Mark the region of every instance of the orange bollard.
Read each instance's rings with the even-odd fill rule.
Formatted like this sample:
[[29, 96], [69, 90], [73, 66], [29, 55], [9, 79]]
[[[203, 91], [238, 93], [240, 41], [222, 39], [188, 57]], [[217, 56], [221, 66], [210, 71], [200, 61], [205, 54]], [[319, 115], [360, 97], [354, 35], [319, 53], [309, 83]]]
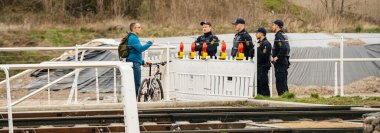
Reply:
[[244, 50], [243, 45], [242, 43], [239, 43], [238, 50], [238, 55], [236, 56], [236, 60], [243, 60], [244, 58], [243, 48]]
[[183, 59], [184, 55], [183, 49], [184, 51], [184, 45], [182, 41], [180, 44], [180, 51], [178, 53], [178, 58]]
[[207, 44], [205, 43], [203, 43], [203, 50], [202, 55], [202, 59], [206, 59], [207, 55], [208, 57], [207, 48]]
[[195, 44], [194, 41], [191, 45], [190, 59], [194, 59], [196, 54], [195, 53]]
[[221, 52], [219, 58], [219, 59], [224, 60], [225, 60], [227, 56], [226, 51], [226, 44], [223, 40], [222, 42]]

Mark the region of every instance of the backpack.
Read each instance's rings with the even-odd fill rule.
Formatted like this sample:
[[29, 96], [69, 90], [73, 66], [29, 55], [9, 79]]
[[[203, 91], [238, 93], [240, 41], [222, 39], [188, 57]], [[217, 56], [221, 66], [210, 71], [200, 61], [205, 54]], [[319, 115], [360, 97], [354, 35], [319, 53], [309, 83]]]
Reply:
[[118, 51], [119, 57], [120, 59], [124, 58], [128, 58], [129, 54], [128, 40], [129, 40], [130, 33], [128, 33], [127, 36], [122, 39], [121, 42], [118, 47]]

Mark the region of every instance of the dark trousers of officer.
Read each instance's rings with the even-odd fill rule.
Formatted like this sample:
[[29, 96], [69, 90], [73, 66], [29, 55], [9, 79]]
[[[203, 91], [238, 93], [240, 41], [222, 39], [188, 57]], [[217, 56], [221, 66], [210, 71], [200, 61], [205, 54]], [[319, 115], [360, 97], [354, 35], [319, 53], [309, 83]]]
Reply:
[[209, 55], [211, 59], [217, 59], [216, 55], [216, 51], [212, 51], [208, 52], [208, 54]]
[[287, 79], [288, 73], [287, 68], [288, 70], [289, 66], [288, 57], [280, 57], [276, 62], [274, 65], [275, 69], [276, 85], [277, 91], [279, 96], [280, 96], [284, 93], [288, 91]]
[[257, 82], [258, 87], [257, 88], [258, 94], [265, 96], [270, 96], [269, 86], [268, 81], [268, 73], [269, 67], [267, 66], [258, 64], [257, 72], [258, 76], [257, 74], [257, 80], [258, 84]]

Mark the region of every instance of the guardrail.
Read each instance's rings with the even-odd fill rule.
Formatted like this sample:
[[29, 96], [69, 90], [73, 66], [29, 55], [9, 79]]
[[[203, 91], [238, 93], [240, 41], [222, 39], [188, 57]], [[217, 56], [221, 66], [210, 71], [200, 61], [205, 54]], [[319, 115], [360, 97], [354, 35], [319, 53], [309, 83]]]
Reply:
[[[343, 53], [344, 45], [344, 40], [343, 36], [335, 38], [326, 38], [329, 39], [340, 40], [340, 58], [318, 59], [290, 59], [290, 63], [313, 62], [335, 62], [334, 73], [334, 96], [339, 95], [344, 96], [344, 69], [343, 71], [344, 62], [367, 62], [380, 61], [380, 58], [344, 58], [344, 51]], [[25, 51], [46, 50], [75, 50], [77, 54], [76, 55], [76, 61], [81, 60], [77, 57], [80, 50], [117, 50], [117, 47], [93, 47], [77, 46], [75, 47], [54, 47], [56, 48], [48, 47], [35, 47], [29, 48], [31, 47], [9, 48], [0, 48], [0, 51]], [[169, 72], [171, 71], [169, 67], [171, 65], [167, 65], [165, 79], [165, 87], [164, 93], [169, 94], [170, 86], [170, 76]], [[169, 51], [176, 48], [175, 46], [171, 46], [169, 41], [166, 45], [162, 45], [152, 46], [149, 50], [164, 50]], [[273, 68], [270, 71], [270, 90], [272, 93], [273, 84], [272, 86], [273, 76]], [[166, 61], [169, 61], [170, 52], [166, 52]], [[255, 82], [255, 90], [253, 96], [256, 96], [257, 88], [256, 80]], [[170, 99], [169, 95], [167, 95], [165, 95], [165, 101]], [[256, 62], [257, 58], [253, 58], [253, 62]], [[339, 75], [338, 77], [338, 62], [339, 64]], [[299, 39], [302, 40], [314, 40], [312, 39]], [[255, 66], [254, 70], [256, 74], [257, 69]], [[325, 39], [314, 39], [317, 40], [327, 40]], [[291, 42], [296, 40], [288, 40]], [[339, 76], [340, 81], [337, 80]], [[366, 38], [372, 38], [371, 36]], [[257, 79], [256, 75], [254, 79]], [[0, 84], [4, 84], [2, 81]], [[340, 84], [340, 88], [338, 88]]]
[[5, 82], [6, 84], [7, 102], [8, 118], [8, 122], [9, 132], [13, 133], [12, 106], [46, 89], [48, 87], [43, 87], [39, 89], [34, 91], [26, 96], [12, 103], [9, 70], [13, 70], [36, 69], [64, 69], [73, 68], [78, 69], [89, 68], [116, 67], [120, 70], [121, 74], [122, 89], [121, 90], [124, 113], [125, 131], [129, 133], [134, 133], [139, 132], [139, 124], [137, 106], [133, 75], [132, 64], [130, 63], [125, 63], [118, 61], [105, 61], [101, 62], [62, 62], [58, 63], [54, 62], [39, 64], [20, 64], [4, 65], [0, 65], [0, 68], [4, 71], [6, 78]]
[[[75, 47], [10, 47], [6, 47], [0, 48], [0, 51], [8, 52], [17, 51], [57, 51], [74, 50], [75, 54], [75, 61], [83, 61], [83, 57], [85, 53], [85, 50], [116, 50], [119, 48], [116, 46], [111, 46], [103, 47], [105, 46], [97, 47], [93, 47], [76, 45]], [[169, 42], [167, 45], [163, 44], [156, 44], [152, 45], [149, 49], [149, 51], [154, 50], [160, 50], [169, 51], [176, 48], [175, 46], [171, 46]], [[68, 98], [67, 103], [71, 103], [72, 99], [73, 97], [74, 99], [74, 103], [78, 102], [77, 101], [77, 92], [73, 91], [70, 92], [70, 97]], [[74, 82], [77, 82], [79, 74], [79, 72], [82, 70], [80, 69], [76, 70], [74, 72], [66, 75], [64, 76], [68, 76], [75, 75], [75, 79]], [[170, 79], [169, 75], [169, 71], [170, 69], [168, 65], [166, 68], [166, 82], [165, 86], [169, 86]], [[10, 78], [10, 80], [16, 79], [21, 76], [27, 73], [31, 72], [31, 70], [27, 70], [25, 71], [20, 73]], [[166, 52], [166, 62], [169, 63], [170, 53], [171, 52]], [[71, 90], [76, 90], [77, 87], [75, 83], [73, 83], [73, 89]], [[170, 98], [165, 95], [165, 97], [164, 95], [165, 100], [169, 100]], [[5, 84], [5, 81], [0, 81], [0, 85]], [[79, 51], [81, 51], [81, 57], [79, 57]], [[114, 72], [114, 79], [116, 79], [116, 75]], [[50, 90], [48, 94], [50, 98]], [[97, 71], [96, 74], [98, 74]], [[113, 92], [116, 93], [116, 91]], [[97, 99], [99, 99], [98, 96]], [[49, 80], [49, 75], [48, 78]], [[170, 92], [165, 92], [168, 93]]]

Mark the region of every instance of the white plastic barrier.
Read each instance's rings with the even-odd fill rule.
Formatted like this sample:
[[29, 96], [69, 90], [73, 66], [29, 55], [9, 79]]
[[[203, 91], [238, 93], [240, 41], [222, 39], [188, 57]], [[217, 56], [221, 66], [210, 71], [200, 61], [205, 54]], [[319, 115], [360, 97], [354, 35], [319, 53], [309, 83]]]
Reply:
[[251, 61], [221, 60], [201, 60], [179, 59], [175, 59], [170, 64], [170, 78], [171, 76], [170, 85], [170, 97], [175, 98], [181, 100], [191, 100], [226, 99], [244, 99], [249, 98], [254, 96], [254, 63]]

